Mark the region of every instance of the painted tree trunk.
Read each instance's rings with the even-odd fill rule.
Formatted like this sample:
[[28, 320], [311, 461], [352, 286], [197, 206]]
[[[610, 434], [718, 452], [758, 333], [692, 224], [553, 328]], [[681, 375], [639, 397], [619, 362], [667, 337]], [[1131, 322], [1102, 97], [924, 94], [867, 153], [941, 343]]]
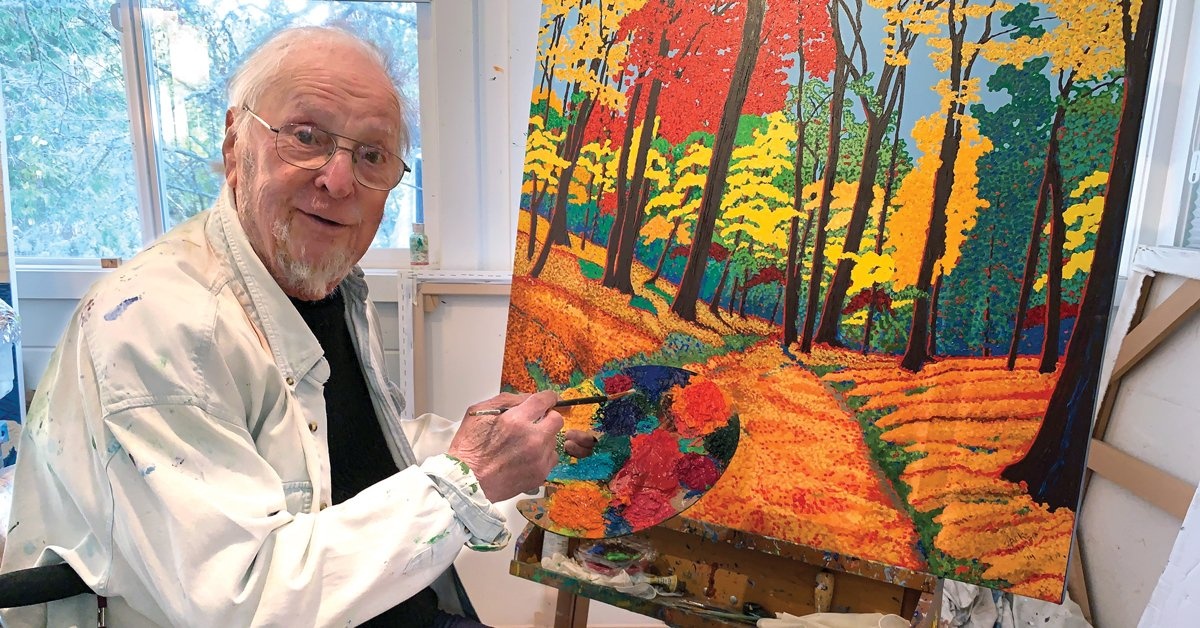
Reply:
[[[800, 352], [809, 353], [812, 347], [822, 282], [824, 278], [824, 250], [826, 243], [826, 228], [836, 176], [836, 172], [840, 149], [846, 82], [845, 57], [839, 53], [833, 77], [834, 83], [830, 106], [830, 118], [828, 140], [828, 149], [819, 205], [817, 212], [812, 260], [810, 266], [811, 274], [809, 279], [805, 319], [801, 335]], [[836, 10], [831, 9], [831, 13], [836, 14]]]
[[[917, 279], [916, 288], [922, 294], [914, 299], [912, 321], [906, 350], [901, 362], [901, 367], [912, 372], [920, 371], [931, 359], [928, 349], [929, 345], [930, 294], [934, 269], [939, 259], [944, 255], [947, 219], [947, 207], [954, 183], [954, 169], [960, 147], [961, 133], [958, 117], [961, 113], [961, 106], [952, 101], [947, 108], [944, 132], [939, 154], [940, 163], [935, 173], [933, 199], [930, 224]], [[948, 14], [951, 35], [950, 86], [955, 93], [962, 88], [964, 78], [963, 63], [963, 41], [965, 24], [956, 31], [952, 10]]]
[[661, 81], [653, 80], [651, 87], [646, 112], [643, 118], [642, 130], [631, 188], [631, 196], [625, 209], [626, 219], [623, 226], [612, 277], [605, 280], [602, 285], [615, 288], [624, 293], [632, 295], [633, 291], [631, 277], [633, 261], [644, 216], [644, 208], [649, 192], [650, 182], [645, 175], [650, 146], [653, 139], [654, 121], [657, 114], [657, 107], [662, 85]]
[[639, 80], [634, 87], [633, 94], [630, 98], [628, 114], [618, 166], [615, 185], [616, 191], [617, 207], [613, 223], [610, 228], [607, 243], [605, 270], [604, 276], [605, 280], [615, 273], [616, 261], [620, 247], [620, 240], [624, 230], [624, 223], [628, 218], [627, 206], [629, 195], [628, 189], [629, 155], [632, 148], [637, 119], [637, 114], [643, 84]]
[[[799, 217], [803, 204], [803, 157], [805, 149], [805, 136], [807, 124], [803, 112], [803, 88], [805, 77], [805, 56], [802, 44], [805, 40], [805, 31], [801, 27], [797, 41], [802, 43], [798, 46], [796, 101], [795, 107], [797, 142], [794, 158], [793, 209], [796, 215], [789, 220], [788, 245], [784, 277], [781, 283], [782, 294], [780, 299], [783, 303], [782, 336], [782, 346], [785, 351], [797, 340], [797, 325], [799, 298], [800, 271], [806, 243], [798, 242]], [[812, 213], [810, 209], [809, 224], [811, 224]]]
[[1041, 234], [1046, 217], [1048, 201], [1049, 174], [1044, 169], [1034, 213], [1033, 223], [1026, 255], [1021, 285], [1018, 295], [1017, 308], [1014, 319], [1014, 325], [1007, 358], [1006, 366], [1009, 371], [1014, 370], [1022, 337], [1036, 273], [1041, 245]]
[[649, 284], [654, 284], [660, 276], [665, 266], [665, 262], [675, 242], [678, 231], [682, 221], [682, 217], [678, 217], [674, 222], [662, 252], [658, 259], [653, 275], [644, 283]]
[[1107, 317], [1111, 308], [1137, 148], [1159, 11], [1158, 2], [1143, 2], [1134, 31], [1130, 0], [1123, 0], [1126, 70], [1122, 111], [1112, 157], [1109, 182], [1100, 225], [1097, 234], [1094, 258], [1060, 375], [1046, 410], [1041, 428], [1026, 455], [1001, 473], [1004, 479], [1026, 485], [1032, 498], [1055, 510], [1062, 507], [1075, 509], [1079, 502], [1092, 417], [1098, 391], [1100, 370], [1096, 366], [1102, 359]]
[[[732, 254], [725, 261], [721, 276], [708, 307], [711, 314], [718, 315], [719, 307], [728, 277], [733, 261]], [[731, 292], [730, 299], [734, 299], [735, 293]], [[736, 250], [738, 242], [735, 240], [734, 249]]]
[[[899, 176], [896, 171], [897, 163], [897, 157], [900, 145], [900, 125], [903, 114], [904, 95], [906, 90], [906, 68], [902, 67], [898, 78], [899, 90], [897, 97], [899, 102], [896, 113], [892, 143], [892, 148], [878, 226], [875, 239], [875, 254], [882, 255], [886, 233], [886, 225], [895, 182]], [[879, 309], [873, 299], [868, 307], [866, 323], [864, 327], [862, 354], [865, 355], [869, 352], [872, 340], [873, 324], [875, 313]], [[879, 290], [878, 284], [872, 284], [872, 290]]]
[[[877, 113], [873, 112], [869, 98], [859, 96], [868, 125], [863, 154], [860, 161], [861, 172], [843, 249], [847, 253], [858, 253], [875, 198], [875, 183], [881, 163], [879, 147], [882, 143], [897, 102], [900, 86], [892, 82], [895, 78], [903, 79], [903, 75], [894, 71], [896, 67], [888, 65], [883, 69], [875, 97], [882, 105], [882, 110]], [[827, 292], [815, 341], [838, 346], [842, 345], [839, 336], [840, 320], [855, 263], [854, 258], [844, 257], [838, 261]]]
[[693, 236], [693, 243], [676, 297], [670, 310], [685, 321], [694, 322], [696, 318], [696, 305], [708, 259], [707, 255], [729, 168], [729, 164], [742, 107], [745, 101], [752, 72], [757, 60], [766, 0], [748, 0], [741, 42], [732, 80], [714, 142], [707, 179]]
[[1060, 104], [1056, 116], [1057, 124], [1052, 130], [1047, 153], [1047, 174], [1049, 178], [1048, 191], [1051, 200], [1049, 241], [1047, 247], [1047, 274], [1045, 320], [1042, 354], [1039, 369], [1040, 373], [1051, 373], [1056, 370], [1059, 354], [1059, 338], [1061, 326], [1061, 309], [1063, 266], [1063, 251], [1066, 227], [1064, 215], [1065, 211], [1064, 187], [1059, 148], [1059, 136], [1065, 116], [1065, 105]]
[[553, 208], [551, 214], [547, 237], [530, 272], [530, 277], [537, 278], [545, 267], [551, 247], [558, 240], [560, 232], [564, 236], [567, 232], [566, 207], [569, 194], [569, 185], [582, 148], [583, 130], [594, 106], [594, 99], [587, 98], [580, 105], [577, 119], [569, 132], [565, 145], [564, 158], [568, 163], [561, 174]]

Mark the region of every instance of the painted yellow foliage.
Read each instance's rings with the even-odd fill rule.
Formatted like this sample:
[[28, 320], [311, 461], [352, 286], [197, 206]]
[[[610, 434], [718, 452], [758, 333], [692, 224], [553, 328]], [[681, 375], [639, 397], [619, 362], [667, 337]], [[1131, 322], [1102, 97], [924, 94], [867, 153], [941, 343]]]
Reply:
[[[931, 219], [935, 172], [940, 165], [939, 151], [945, 127], [945, 117], [940, 114], [931, 114], [914, 123], [913, 136], [917, 150], [922, 152], [914, 167], [903, 179], [895, 197], [897, 208], [889, 219], [888, 247], [895, 249], [896, 269], [894, 284], [897, 289], [915, 285]], [[958, 160], [955, 165], [955, 175], [947, 210], [946, 242], [945, 253], [938, 262], [938, 272], [949, 273], [957, 262], [967, 234], [974, 225], [979, 210], [989, 204], [978, 197], [977, 163], [979, 158], [993, 148], [991, 141], [980, 133], [977, 120], [964, 114], [960, 118], [961, 136]]]
[[[1026, 59], [1049, 57], [1051, 71], [1072, 73], [1076, 82], [1098, 78], [1124, 66], [1124, 47], [1121, 3], [1110, 0], [1038, 0], [1034, 3], [1045, 7], [1044, 13], [1052, 14], [1056, 20], [1054, 27], [1038, 38], [1026, 36], [996, 42], [983, 52], [984, 57], [998, 64], [1013, 64], [1019, 68]], [[1140, 7], [1134, 7], [1135, 17]]]
[[[531, 113], [536, 113], [539, 121], [541, 120], [545, 112], [542, 103], [548, 102], [550, 108], [557, 113], [561, 114], [563, 110], [561, 98], [552, 90], [542, 85], [536, 85], [533, 91], [531, 102], [535, 104]], [[534, 120], [531, 119], [531, 125]]]
[[528, 136], [524, 172], [524, 181], [522, 189], [523, 193], [533, 193], [532, 185], [539, 181], [546, 185], [553, 185], [558, 183], [558, 176], [568, 163], [559, 156], [557, 150], [559, 144], [565, 136], [565, 132], [556, 133], [542, 129], [541, 117], [534, 116], [530, 124], [531, 128]]
[[722, 219], [726, 222], [720, 233], [727, 238], [737, 231], [743, 231], [756, 242], [780, 249], [786, 249], [787, 230], [780, 227], [795, 215], [792, 190], [782, 190], [774, 182], [782, 174], [793, 170], [793, 157], [789, 148], [796, 138], [794, 126], [786, 120], [782, 112], [774, 112], [767, 116], [767, 130], [753, 133], [754, 142], [733, 150], [729, 174], [726, 180], [728, 188], [722, 199]]
[[857, 255], [845, 254], [856, 262], [851, 272], [851, 285], [847, 294], [854, 294], [876, 284], [884, 284], [891, 281], [895, 273], [895, 262], [890, 254], [878, 254], [871, 250]]
[[[914, 7], [914, 13], [930, 30], [936, 25], [937, 29], [928, 34], [936, 33], [941, 34], [940, 25], [946, 23], [949, 18], [947, 11], [954, 10], [954, 19], [963, 21], [972, 20], [979, 21], [994, 14], [995, 20], [1012, 9], [1014, 5], [1004, 2], [997, 2], [985, 4], [959, 3], [942, 3], [922, 3]], [[953, 59], [952, 43], [949, 37], [927, 37], [925, 40], [931, 50], [930, 58], [937, 72], [946, 73], [950, 69]], [[967, 41], [960, 54], [967, 56], [973, 54], [977, 45]], [[993, 40], [983, 47], [994, 45]]]
[[[576, 0], [547, 0], [543, 5], [541, 24], [539, 31], [539, 65], [550, 69], [558, 81], [590, 96], [603, 106], [623, 111], [626, 105], [624, 94], [615, 87], [616, 78], [623, 72], [628, 49], [628, 41], [615, 41], [621, 17], [642, 7], [646, 0], [610, 0], [580, 3]], [[596, 67], [604, 68], [606, 73], [602, 75], [596, 73]], [[603, 64], [590, 63], [597, 59], [603, 59]], [[572, 26], [565, 26], [569, 20], [575, 20]]]
[[871, 7], [883, 10], [885, 22], [884, 31], [885, 63], [896, 66], [907, 66], [910, 61], [906, 54], [898, 50], [898, 40], [901, 30], [918, 35], [931, 36], [941, 34], [945, 18], [940, 16], [936, 12], [927, 10], [921, 3], [908, 3], [902, 8], [896, 8], [897, 2], [893, 0], [867, 0]]
[[[1087, 243], [1087, 236], [1098, 231], [1106, 197], [1102, 194], [1097, 194], [1084, 201], [1071, 204], [1065, 208], [1063, 217], [1066, 228], [1064, 246], [1064, 252], [1074, 252], [1065, 261], [1063, 267], [1063, 279], [1068, 280], [1079, 274], [1089, 272], [1094, 258], [1094, 250], [1081, 250]], [[1093, 190], [1103, 192], [1108, 181], [1108, 172], [1097, 171], [1083, 179], [1069, 195], [1070, 198], [1080, 198]], [[1034, 289], [1038, 291], [1043, 289], [1048, 280], [1048, 276], [1044, 274], [1034, 283]]]
[[664, 240], [668, 238], [674, 223], [665, 216], [661, 214], [657, 214], [650, 217], [642, 227], [641, 234], [647, 243], [659, 240]]

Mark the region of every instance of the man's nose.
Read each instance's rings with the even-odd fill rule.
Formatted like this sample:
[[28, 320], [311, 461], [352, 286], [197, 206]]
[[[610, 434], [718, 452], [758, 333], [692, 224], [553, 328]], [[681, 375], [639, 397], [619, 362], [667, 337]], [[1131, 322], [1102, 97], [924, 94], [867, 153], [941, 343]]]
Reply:
[[[316, 183], [328, 190], [329, 194], [335, 198], [343, 198], [353, 193], [356, 182], [353, 159], [354, 155], [352, 147], [336, 146], [333, 154], [330, 159], [320, 170]], [[341, 151], [345, 151], [346, 155], [341, 155]]]

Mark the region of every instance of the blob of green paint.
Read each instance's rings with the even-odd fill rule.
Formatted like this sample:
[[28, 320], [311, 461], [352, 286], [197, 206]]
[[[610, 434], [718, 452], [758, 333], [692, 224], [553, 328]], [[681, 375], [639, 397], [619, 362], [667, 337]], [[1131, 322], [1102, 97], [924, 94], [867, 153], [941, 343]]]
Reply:
[[715, 430], [704, 438], [705, 448], [710, 455], [721, 462], [723, 466], [728, 465], [736, 451], [740, 435], [740, 420], [736, 414], [730, 420], [728, 424]]
[[631, 437], [627, 436], [618, 436], [605, 434], [600, 436], [593, 450], [593, 456], [599, 454], [608, 454], [612, 459], [614, 469], [619, 469], [625, 465], [631, 454]]

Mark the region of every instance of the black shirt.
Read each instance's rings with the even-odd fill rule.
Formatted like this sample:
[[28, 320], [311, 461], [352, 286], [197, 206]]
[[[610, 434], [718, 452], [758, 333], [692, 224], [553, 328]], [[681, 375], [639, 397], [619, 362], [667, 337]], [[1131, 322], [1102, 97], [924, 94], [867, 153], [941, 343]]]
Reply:
[[[396, 473], [398, 469], [387, 446], [381, 426], [377, 418], [348, 324], [341, 290], [337, 289], [329, 296], [319, 301], [291, 300], [322, 347], [330, 368], [330, 376], [324, 387], [324, 397], [327, 417], [327, 440], [330, 458], [332, 503], [337, 504], [351, 498], [364, 489]], [[439, 601], [432, 589], [426, 588], [404, 602], [362, 625], [375, 628], [432, 626]]]

